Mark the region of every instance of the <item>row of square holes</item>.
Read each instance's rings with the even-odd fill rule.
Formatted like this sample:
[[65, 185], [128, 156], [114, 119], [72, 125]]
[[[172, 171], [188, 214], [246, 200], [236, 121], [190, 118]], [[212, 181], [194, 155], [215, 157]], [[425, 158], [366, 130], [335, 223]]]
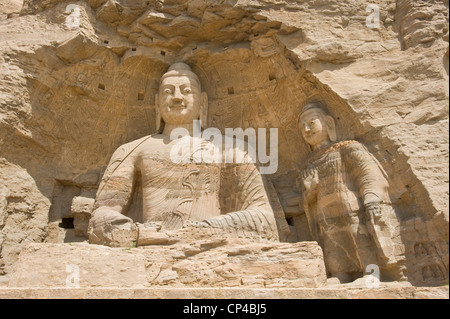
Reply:
[[[160, 53], [163, 57], [164, 56], [166, 55], [166, 52], [163, 50], [161, 50]], [[104, 44], [109, 44], [109, 41], [108, 40], [104, 40]], [[260, 34], [256, 33], [255, 32], [254, 37], [258, 37], [259, 35]], [[197, 50], [197, 47], [195, 47], [192, 49], [193, 51]], [[136, 52], [136, 48], [132, 48], [133, 53], [135, 50]], [[228, 48], [229, 47], [224, 47], [224, 50], [227, 50]], [[147, 2], [147, 5], [149, 5], [149, 2]]]
[[[227, 90], [229, 95], [233, 95], [235, 93], [234, 91], [234, 87], [228, 87]], [[138, 100], [144, 100], [144, 93], [138, 93]], [[105, 90], [105, 85], [102, 83], [101, 82], [98, 86], [99, 89], [104, 90]], [[269, 80], [271, 81], [277, 78], [270, 76], [269, 75]]]
[[[234, 93], [234, 87], [229, 87], [227, 90], [229, 95], [233, 95]], [[144, 100], [144, 93], [138, 93], [138, 100]], [[105, 90], [105, 85], [102, 83], [101, 82], [98, 86], [99, 89], [104, 90]]]
[[[229, 87], [227, 90], [229, 95], [233, 95], [234, 93], [234, 87]], [[138, 100], [144, 100], [144, 93], [138, 93]], [[102, 83], [101, 82], [98, 86], [99, 89], [104, 90], [105, 90], [105, 85]]]
[[[139, 92], [138, 95], [138, 100], [142, 101], [143, 99], [144, 101], [144, 93]], [[98, 86], [99, 89], [104, 90], [105, 90], [105, 85], [102, 83], [101, 82]]]
[[[166, 52], [163, 50], [161, 50], [160, 53], [163, 57], [164, 56], [166, 55]], [[104, 40], [104, 44], [109, 44], [109, 41], [108, 40]], [[136, 51], [136, 49], [134, 46], [131, 50], [134, 52]]]

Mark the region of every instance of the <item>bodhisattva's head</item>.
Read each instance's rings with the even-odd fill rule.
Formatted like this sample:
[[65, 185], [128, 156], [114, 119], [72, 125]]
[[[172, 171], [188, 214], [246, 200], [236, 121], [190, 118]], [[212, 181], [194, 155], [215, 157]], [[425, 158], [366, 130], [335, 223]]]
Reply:
[[199, 79], [196, 74], [192, 72], [191, 68], [186, 63], [174, 63], [162, 77], [160, 81], [159, 93], [156, 97], [156, 123], [157, 131], [160, 131], [162, 126], [161, 119], [165, 124], [176, 125], [187, 125], [192, 124], [194, 120], [202, 120], [202, 125], [206, 125], [207, 117], [208, 98], [206, 93], [201, 91], [201, 85]]
[[307, 144], [311, 147], [312, 150], [319, 149], [327, 146], [336, 141], [336, 132], [334, 119], [322, 108], [318, 102], [312, 102], [305, 105], [302, 110], [299, 121], [300, 129], [302, 135]]

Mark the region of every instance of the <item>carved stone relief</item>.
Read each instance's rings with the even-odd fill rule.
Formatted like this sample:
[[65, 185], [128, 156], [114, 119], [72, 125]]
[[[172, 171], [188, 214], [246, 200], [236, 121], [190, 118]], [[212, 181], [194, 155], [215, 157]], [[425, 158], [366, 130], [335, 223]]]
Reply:
[[[362, 274], [367, 263], [378, 263], [387, 279], [403, 277], [394, 274], [391, 265], [400, 263], [403, 274], [414, 285], [440, 285], [448, 283], [448, 193], [443, 186], [447, 185], [448, 140], [445, 122], [448, 118], [448, 33], [443, 22], [448, 21], [448, 7], [432, 3], [435, 20], [419, 14], [424, 7], [409, 0], [399, 1], [397, 7], [381, 0], [382, 18], [379, 30], [369, 30], [363, 26], [366, 17], [365, 6], [360, 3], [344, 8], [345, 16], [325, 9], [312, 2], [234, 1], [230, 2], [190, 1], [79, 1], [80, 30], [72, 30], [65, 25], [67, 4], [59, 1], [40, 1], [25, 0], [21, 13], [5, 20], [1, 27], [1, 70], [5, 77], [0, 80], [0, 161], [0, 271], [7, 274], [11, 271], [26, 237], [32, 241], [59, 242], [87, 241], [87, 222], [92, 202], [110, 175], [121, 146], [134, 147], [134, 142], [158, 132], [157, 103], [161, 78], [174, 63], [183, 62], [191, 67], [208, 97], [208, 110], [204, 128], [218, 128], [224, 136], [226, 128], [278, 128], [278, 168], [276, 173], [263, 176], [265, 202], [269, 204], [279, 241], [293, 243], [316, 241], [321, 245], [328, 277], [337, 275], [345, 282]], [[222, 167], [200, 172], [190, 166], [179, 172], [180, 189], [164, 192], [159, 189], [154, 193], [163, 198], [189, 198], [184, 202], [176, 201], [180, 217], [195, 204], [194, 198], [220, 197], [207, 201], [213, 211], [232, 213], [240, 210], [239, 191], [223, 191], [236, 188], [229, 168]], [[135, 176], [128, 213], [139, 224], [130, 232], [121, 225], [117, 230], [117, 241], [140, 244], [178, 242], [177, 230], [185, 235], [179, 220], [163, 226], [162, 220], [144, 219], [142, 176]], [[311, 99], [323, 101], [335, 125], [335, 142], [355, 141], [316, 157], [301, 136], [300, 118], [303, 106]], [[347, 176], [344, 184], [336, 181], [336, 176], [356, 174], [363, 164], [350, 168], [353, 162], [344, 158], [353, 151], [364, 156], [388, 185], [388, 193], [377, 207], [367, 207], [353, 177]], [[312, 212], [333, 213], [333, 209], [319, 210], [321, 205], [336, 205], [341, 215], [351, 210], [353, 221], [345, 223], [342, 234], [333, 237], [328, 227], [330, 215], [315, 223]], [[337, 199], [348, 193], [334, 187], [338, 184], [346, 186], [355, 196], [344, 205]], [[211, 235], [200, 218], [188, 229], [197, 228], [203, 238]], [[363, 219], [378, 218], [379, 211], [388, 221], [372, 224]], [[73, 219], [73, 230], [59, 227], [63, 219]], [[344, 261], [338, 270], [333, 268], [333, 256]], [[218, 237], [233, 238], [232, 234], [226, 231]], [[362, 262], [364, 251], [374, 252]], [[174, 274], [165, 268], [169, 283]], [[393, 256], [384, 251], [388, 247], [395, 249]], [[341, 7], [339, 2], [331, 2], [330, 8]], [[422, 25], [419, 31], [409, 25]], [[158, 182], [164, 189], [164, 176]], [[315, 234], [319, 223], [322, 234]], [[20, 176], [11, 183], [10, 176]], [[160, 229], [167, 227], [167, 237]]]

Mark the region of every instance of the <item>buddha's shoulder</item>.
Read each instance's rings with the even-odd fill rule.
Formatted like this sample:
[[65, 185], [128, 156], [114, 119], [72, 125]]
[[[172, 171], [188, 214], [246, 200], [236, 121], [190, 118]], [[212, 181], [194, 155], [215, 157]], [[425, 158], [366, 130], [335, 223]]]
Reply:
[[123, 144], [117, 148], [113, 155], [113, 158], [122, 158], [131, 155], [137, 155], [143, 148], [147, 148], [151, 147], [156, 144], [163, 144], [163, 139], [162, 135], [158, 134], [152, 134], [154, 135], [149, 135], [133, 141]]

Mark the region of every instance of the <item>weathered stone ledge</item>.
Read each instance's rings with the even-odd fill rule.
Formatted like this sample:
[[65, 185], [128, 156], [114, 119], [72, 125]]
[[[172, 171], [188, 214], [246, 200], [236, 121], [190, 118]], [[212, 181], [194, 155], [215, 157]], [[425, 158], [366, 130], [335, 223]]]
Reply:
[[442, 287], [397, 287], [364, 289], [360, 288], [64, 288], [14, 288], [0, 287], [0, 299], [449, 299], [449, 286]]

